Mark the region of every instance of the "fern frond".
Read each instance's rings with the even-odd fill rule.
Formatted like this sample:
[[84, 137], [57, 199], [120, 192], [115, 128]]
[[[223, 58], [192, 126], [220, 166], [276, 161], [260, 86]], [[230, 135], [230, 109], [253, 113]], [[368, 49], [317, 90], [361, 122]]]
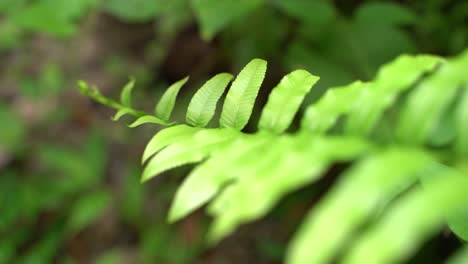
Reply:
[[259, 123], [259, 129], [274, 132], [279, 134], [285, 131], [291, 123], [305, 96], [319, 79], [319, 78], [304, 70], [297, 70], [285, 76], [276, 87], [272, 91], [266, 105], [263, 110]]
[[149, 161], [142, 175], [142, 181], [145, 181], [157, 175], [166, 170], [187, 164], [199, 162], [208, 156], [217, 149], [228, 143], [239, 134], [238, 132], [230, 129], [215, 129], [213, 130], [202, 130], [194, 134], [192, 138], [174, 144], [169, 146], [158, 153]]
[[333, 127], [338, 119], [343, 115], [347, 115], [345, 132], [356, 135], [367, 135], [374, 127], [385, 110], [394, 103], [399, 93], [409, 88], [425, 73], [433, 70], [436, 65], [442, 61], [437, 57], [423, 56], [412, 57], [404, 55], [382, 68], [378, 73], [376, 78], [373, 82], [365, 83], [358, 81], [346, 86], [330, 88], [318, 102], [309, 106], [306, 111], [301, 124], [303, 128], [315, 133], [322, 133], [327, 131]]
[[457, 136], [457, 141], [455, 145], [458, 152], [463, 155], [468, 155], [468, 89], [465, 88], [462, 94], [462, 98], [457, 109], [456, 116], [457, 132], [458, 138]]
[[[241, 131], [249, 121], [258, 92], [265, 76], [267, 62], [259, 59], [252, 60], [237, 76], [227, 94], [220, 117], [220, 128], [204, 128], [213, 117], [217, 103], [232, 78], [230, 74], [225, 73], [217, 75], [207, 82], [192, 98], [186, 117], [187, 125], [168, 121], [178, 92], [186, 79], [174, 84], [163, 97], [160, 109], [155, 116], [130, 108], [126, 98], [121, 104], [104, 97], [94, 88], [80, 83], [81, 92], [95, 100], [118, 110], [116, 118], [128, 113], [139, 118], [132, 127], [149, 121], [168, 126], [151, 139], [143, 154], [143, 162], [149, 160], [142, 176], [143, 181], [175, 167], [202, 162], [192, 171], [179, 188], [169, 213], [169, 221], [177, 221], [209, 202], [208, 213], [215, 218], [209, 234], [210, 242], [216, 242], [232, 232], [240, 225], [264, 216], [285, 195], [320, 179], [332, 164], [344, 161], [351, 163], [350, 167], [305, 219], [287, 252], [287, 263], [328, 263], [344, 252], [343, 263], [397, 263], [407, 258], [432, 234], [442, 228], [445, 222], [461, 239], [468, 240], [468, 195], [467, 191], [468, 114], [468, 51], [456, 58], [447, 60], [438, 57], [403, 55], [383, 67], [372, 82], [357, 81], [345, 86], [331, 88], [316, 102], [307, 107], [298, 132], [286, 133], [303, 99], [319, 78], [305, 71], [299, 70], [286, 75], [273, 90], [261, 115], [257, 133], [248, 134]], [[437, 131], [444, 127], [444, 122], [448, 122], [450, 138], [433, 147], [432, 142], [438, 138]], [[374, 223], [361, 233], [363, 225], [370, 222]], [[427, 184], [426, 179], [429, 175], [434, 183]]]
[[[371, 218], [379, 206], [407, 188], [417, 180], [417, 173], [425, 168], [431, 160], [430, 156], [417, 150], [405, 149], [389, 149], [382, 153], [376, 154], [362, 161], [345, 174], [319, 205], [306, 217], [303, 225], [290, 245], [288, 263], [329, 263], [336, 251], [340, 249], [350, 237], [356, 229]], [[320, 249], [311, 251], [310, 247]], [[333, 230], [329, 230], [328, 226], [333, 226]], [[385, 263], [383, 262], [371, 262], [375, 263]], [[317, 237], [322, 238], [317, 241]]]
[[239, 169], [238, 164], [242, 165], [251, 161], [249, 153], [265, 153], [270, 147], [271, 141], [274, 137], [271, 135], [264, 135], [260, 136], [250, 135], [237, 138], [232, 144], [223, 147], [212, 154], [212, 157], [200, 165], [189, 174], [180, 187], [177, 192], [169, 214], [169, 220], [172, 222], [181, 219], [206, 203], [211, 199], [230, 181], [238, 176], [234, 175], [232, 169]]
[[120, 97], [121, 104], [126, 107], [131, 108], [132, 106], [132, 100], [131, 95], [135, 82], [134, 78], [133, 80], [132, 78], [124, 87], [122, 90]]
[[434, 128], [444, 112], [455, 96], [460, 86], [468, 82], [468, 76], [466, 70], [468, 67], [468, 51], [467, 53], [444, 64], [437, 72], [426, 79], [410, 94], [401, 114], [401, 120], [397, 129], [397, 137], [406, 143], [424, 143]]
[[265, 76], [267, 65], [266, 61], [259, 59], [254, 59], [245, 66], [234, 81], [226, 97], [221, 115], [220, 126], [226, 128], [232, 128], [238, 130], [240, 130], [244, 128], [250, 118], [255, 101], [259, 90]]
[[181, 87], [188, 81], [189, 77], [185, 77], [184, 79], [178, 81], [170, 86], [163, 95], [157, 105], [155, 109], [155, 113], [157, 117], [165, 121], [169, 121], [169, 119], [172, 113], [172, 111], [174, 107], [176, 99]]
[[192, 137], [196, 132], [200, 131], [200, 129], [184, 125], [179, 125], [170, 127], [163, 130], [158, 133], [150, 140], [145, 149], [142, 158], [142, 163], [146, 162], [150, 157], [163, 148], [174, 143], [184, 141]]
[[367, 262], [374, 263], [396, 263], [403, 260], [416, 250], [423, 241], [436, 231], [440, 229], [444, 224], [445, 216], [462, 207], [467, 202], [466, 186], [468, 186], [468, 178], [463, 175], [450, 172], [446, 172], [437, 179], [437, 188], [421, 189], [416, 190], [406, 195], [395, 204], [378, 224], [365, 233], [353, 246], [351, 251], [344, 259], [343, 263], [348, 264], [355, 264]]
[[231, 74], [226, 73], [222, 73], [215, 76], [204, 84], [197, 92], [193, 97], [188, 107], [186, 117], [186, 122], [192, 126], [201, 127], [205, 127], [213, 117], [215, 113], [217, 103], [221, 97], [233, 77]]
[[121, 108], [121, 110], [120, 108], [112, 118], [113, 121], [117, 121], [124, 116], [128, 114], [131, 114], [132, 113], [132, 109], [128, 108]]
[[129, 127], [133, 128], [134, 127], [141, 126], [139, 125], [150, 123], [157, 124], [165, 126], [170, 126], [174, 124], [175, 124], [175, 122], [171, 122], [165, 121], [155, 116], [150, 115], [146, 115], [137, 119], [136, 121], [129, 125]]
[[270, 144], [276, 147], [267, 151], [258, 148], [256, 152], [250, 151], [250, 155], [255, 157], [262, 156], [262, 159], [239, 162], [225, 167], [230, 179], [237, 179], [234, 183], [228, 186], [224, 192], [218, 196], [209, 209], [215, 218], [211, 233], [211, 239], [216, 241], [230, 233], [239, 225], [261, 217], [271, 209], [281, 197], [290, 192], [319, 179], [327, 168], [334, 162], [346, 161], [355, 158], [368, 150], [367, 144], [357, 139], [349, 138], [332, 138], [311, 137], [307, 135], [285, 136], [270, 140]]
[[463, 248], [465, 249], [460, 250], [445, 263], [447, 264], [463, 264], [468, 263], [468, 247]]

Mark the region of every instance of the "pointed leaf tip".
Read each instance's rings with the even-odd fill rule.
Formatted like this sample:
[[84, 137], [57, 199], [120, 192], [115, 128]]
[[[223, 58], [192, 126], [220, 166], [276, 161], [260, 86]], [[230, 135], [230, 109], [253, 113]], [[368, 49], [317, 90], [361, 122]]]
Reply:
[[242, 130], [249, 121], [258, 92], [264, 79], [267, 67], [267, 61], [257, 58], [248, 63], [241, 71], [233, 83], [226, 97], [221, 115], [220, 123], [221, 127], [231, 128], [238, 130]]
[[296, 70], [285, 76], [273, 90], [270, 95], [267, 103], [263, 110], [259, 123], [260, 130], [265, 130], [277, 133], [282, 133], [289, 127], [304, 98], [310, 90], [318, 81], [319, 77], [315, 76], [304, 70]]
[[81, 94], [85, 95], [88, 90], [89, 92], [89, 87], [87, 83], [85, 82], [86, 81], [81, 80], [77, 81], [77, 85], [79, 90]]
[[162, 120], [155, 116], [148, 115], [138, 118], [136, 121], [129, 125], [130, 128], [133, 128], [139, 126], [143, 124], [151, 123], [165, 126], [169, 126], [173, 124], [175, 123], [173, 123], [167, 122], [163, 120]]
[[191, 125], [198, 127], [205, 127], [211, 120], [215, 113], [216, 107], [219, 100], [223, 94], [229, 83], [232, 79], [233, 75], [226, 73], [220, 73], [209, 80], [197, 91], [191, 100], [187, 111], [186, 118], [186, 122]]
[[157, 117], [165, 121], [168, 121], [172, 113], [176, 100], [176, 99], [181, 87], [189, 80], [189, 76], [188, 76], [183, 79], [178, 81], [170, 86], [165, 92], [158, 103], [155, 110], [155, 113]]
[[127, 107], [132, 107], [131, 97], [131, 93], [135, 83], [135, 80], [132, 76], [127, 84], [126, 84], [122, 90], [120, 97], [121, 104]]

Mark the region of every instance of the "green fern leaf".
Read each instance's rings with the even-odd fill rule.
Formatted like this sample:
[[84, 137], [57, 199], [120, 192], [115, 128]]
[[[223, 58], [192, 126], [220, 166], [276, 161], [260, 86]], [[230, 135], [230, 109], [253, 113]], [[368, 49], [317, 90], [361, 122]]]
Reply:
[[448, 216], [448, 220], [447, 220], [450, 230], [460, 238], [468, 242], [468, 197], [464, 207], [464, 208]]
[[155, 111], [156, 116], [161, 119], [167, 121], [168, 121], [172, 113], [175, 104], [176, 98], [179, 92], [181, 87], [188, 81], [189, 77], [185, 77], [184, 79], [178, 81], [170, 86], [163, 95], [157, 105]]
[[146, 115], [139, 118], [136, 121], [129, 125], [129, 127], [133, 128], [141, 125], [144, 124], [150, 123], [155, 124], [166, 126], [170, 126], [174, 124], [174, 122], [168, 122], [161, 119], [155, 116], [150, 115]]
[[306, 111], [301, 121], [301, 129], [314, 133], [323, 133], [333, 127], [340, 116], [350, 111], [351, 108], [359, 96], [362, 89], [369, 85], [358, 81], [357, 81], [347, 85], [338, 87], [330, 88], [318, 102], [307, 107]]
[[[463, 207], [459, 210], [448, 216], [447, 222], [450, 229], [453, 232], [460, 238], [467, 242], [468, 242], [468, 197], [465, 202]], [[468, 164], [466, 163], [457, 166], [462, 176], [467, 177], [468, 173]], [[438, 186], [433, 186], [436, 188]]]
[[259, 59], [254, 59], [245, 66], [234, 81], [226, 97], [221, 115], [220, 123], [221, 127], [228, 128], [232, 128], [238, 130], [240, 130], [244, 128], [250, 118], [255, 101], [259, 90], [265, 76], [267, 65], [266, 61]]
[[269, 148], [270, 141], [273, 137], [267, 136], [258, 137], [254, 136], [244, 136], [237, 139], [232, 144], [227, 146], [212, 154], [213, 157], [206, 161], [195, 169], [185, 180], [177, 191], [169, 215], [169, 221], [174, 222], [186, 216], [210, 200], [225, 185], [234, 177], [233, 173], [226, 173], [237, 168], [237, 164], [243, 164], [251, 159], [249, 153], [253, 152], [258, 153], [258, 148], [262, 152]]
[[167, 170], [187, 164], [199, 162], [205, 158], [211, 153], [225, 144], [229, 143], [234, 138], [238, 136], [238, 132], [228, 129], [214, 129], [210, 130], [203, 130], [198, 132], [191, 138], [185, 141], [174, 144], [164, 149], [152, 158], [143, 172], [142, 181], [145, 181]]
[[259, 123], [259, 129], [279, 133], [284, 132], [290, 125], [305, 96], [319, 79], [319, 77], [317, 77], [304, 70], [297, 70], [285, 76], [280, 82], [277, 87], [274, 88], [269, 97], [266, 105], [263, 110]]
[[455, 96], [458, 88], [462, 85], [468, 83], [468, 76], [465, 71], [468, 67], [468, 52], [445, 64], [434, 74], [430, 76], [419, 85], [414, 92], [410, 95], [402, 112], [401, 116], [401, 120], [397, 128], [397, 137], [402, 141], [406, 143], [417, 144], [421, 144], [425, 142], [444, 112], [447, 108]]
[[187, 111], [186, 118], [186, 122], [191, 125], [198, 127], [205, 127], [213, 117], [215, 112], [217, 103], [220, 98], [224, 92], [229, 83], [233, 77], [231, 74], [226, 73], [222, 73], [215, 76], [205, 83], [196, 93], [191, 100]]
[[229, 186], [214, 202], [210, 207], [210, 212], [215, 218], [210, 235], [211, 240], [216, 241], [230, 233], [240, 224], [259, 218], [269, 211], [276, 202], [286, 194], [320, 178], [327, 167], [334, 161], [342, 161], [354, 158], [367, 149], [367, 144], [359, 140], [342, 138], [312, 138], [308, 135], [298, 137], [284, 137], [270, 140], [270, 145], [276, 146], [272, 149], [259, 149], [254, 153], [250, 151], [251, 157], [262, 157], [249, 162], [237, 163], [228, 167], [231, 174], [240, 175], [235, 183]]
[[132, 109], [128, 108], [121, 108], [121, 109], [116, 112], [116, 113], [112, 118], [113, 121], [117, 121], [124, 116], [131, 113], [132, 111]]
[[[430, 159], [426, 154], [412, 150], [396, 150], [387, 151], [366, 160], [349, 171], [338, 184], [327, 196], [323, 202], [308, 215], [298, 233], [291, 243], [287, 258], [289, 263], [293, 264], [298, 263], [329, 263], [338, 249], [344, 244], [352, 233], [356, 229], [375, 213], [379, 204], [411, 184], [416, 180], [416, 173], [424, 168]], [[333, 231], [323, 228], [333, 226]], [[310, 247], [316, 249], [311, 252]], [[389, 167], [394, 168], [389, 171]], [[317, 237], [322, 238], [317, 241]]]
[[397, 202], [389, 211], [382, 220], [373, 227], [356, 242], [347, 256], [345, 256], [343, 263], [348, 264], [373, 263], [397, 263], [403, 261], [419, 247], [423, 241], [440, 229], [444, 224], [445, 216], [455, 211], [464, 205], [468, 198], [466, 190], [466, 186], [468, 186], [468, 178], [451, 172], [445, 172], [444, 174], [437, 177], [437, 188], [418, 189], [406, 195]]
[[385, 110], [395, 102], [399, 93], [410, 88], [423, 74], [432, 71], [437, 64], [441, 62], [440, 58], [428, 56], [421, 56], [411, 57], [407, 55], [403, 55], [381, 69], [372, 83], [361, 91], [351, 110], [347, 119], [345, 130], [347, 134], [360, 135], [367, 135], [381, 118]]
[[456, 121], [458, 133], [457, 143], [455, 145], [458, 152], [463, 155], [468, 155], [468, 89], [465, 88], [463, 92], [462, 97], [457, 110], [456, 117], [457, 121]]
[[[99, 89], [95, 86], [89, 86], [86, 82], [82, 81], [78, 81], [78, 86], [80, 93], [102, 104], [110, 107], [117, 110], [116, 115], [112, 119], [115, 121], [119, 120], [123, 116], [127, 114], [131, 114], [131, 115], [139, 117], [147, 114], [146, 113], [130, 108], [132, 107], [127, 107], [111, 99], [107, 98], [100, 93]], [[127, 91], [131, 89], [127, 88]]]
[[178, 125], [164, 129], [158, 133], [150, 140], [145, 149], [142, 158], [142, 163], [146, 162], [150, 157], [163, 148], [169, 145], [177, 142], [181, 142], [185, 141], [190, 138], [193, 137], [196, 132], [200, 131], [200, 129], [187, 126], [188, 125]]
[[[464, 207], [451, 214], [447, 216], [447, 222], [450, 230], [458, 236], [468, 242], [468, 198]], [[422, 185], [426, 188], [438, 188], [437, 181], [437, 177], [441, 175], [445, 175], [444, 172], [449, 171], [456, 173], [456, 171], [451, 167], [440, 164], [435, 164], [429, 168], [425, 174], [420, 177]], [[467, 165], [462, 164], [457, 166], [457, 167], [462, 175], [467, 175], [468, 169]]]
[[425, 56], [410, 57], [403, 55], [382, 68], [379, 72], [374, 82], [370, 83], [355, 82], [349, 85], [340, 87], [330, 88], [322, 98], [316, 103], [309, 106], [306, 111], [301, 124], [302, 128], [317, 133], [322, 133], [333, 127], [340, 116], [345, 114], [349, 114], [346, 124], [346, 132], [351, 134], [360, 135], [364, 135], [368, 134], [382, 115], [385, 110], [394, 103], [399, 93], [409, 88], [424, 73], [432, 70], [441, 60], [437, 57]]
[[468, 263], [468, 248], [466, 245], [464, 248], [460, 250], [446, 262], [444, 263], [449, 264], [464, 264]]
[[122, 105], [131, 109], [132, 105], [131, 93], [135, 83], [135, 80], [132, 78], [124, 87], [122, 91], [121, 90], [120, 100]]

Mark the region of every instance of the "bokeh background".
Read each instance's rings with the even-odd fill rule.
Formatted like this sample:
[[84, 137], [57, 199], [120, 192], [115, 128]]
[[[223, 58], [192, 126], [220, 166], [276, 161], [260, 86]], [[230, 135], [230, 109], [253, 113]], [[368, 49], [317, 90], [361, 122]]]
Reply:
[[[468, 1], [433, 0], [421, 1], [297, 0], [0, 0], [0, 263], [96, 263], [100, 264], [129, 263], [281, 263], [287, 241], [305, 213], [334, 180], [333, 169], [325, 180], [288, 196], [264, 219], [243, 227], [233, 235], [211, 248], [205, 248], [204, 235], [210, 220], [201, 210], [173, 226], [166, 223], [166, 215], [176, 188], [190, 168], [182, 167], [141, 185], [139, 181], [141, 171], [140, 158], [146, 142], [161, 128], [149, 125], [134, 129], [126, 127], [130, 120], [110, 121], [113, 111], [77, 94], [76, 81], [81, 79], [98, 86], [105, 95], [116, 98], [130, 76], [136, 78], [135, 101], [141, 109], [150, 109], [168, 85], [190, 74], [190, 81], [182, 90], [174, 114], [176, 119], [182, 120], [189, 100], [199, 86], [213, 74], [225, 71], [236, 74], [251, 59], [258, 57], [270, 61], [267, 75], [256, 108], [264, 104], [269, 91], [284, 74], [294, 69], [304, 68], [322, 78], [306, 101], [313, 102], [327, 87], [344, 84], [356, 79], [371, 80], [379, 67], [402, 53], [426, 53], [448, 56], [456, 54], [468, 46]], [[441, 233], [426, 245], [409, 263], [439, 263], [458, 246], [456, 239], [450, 233]], [[251, 124], [259, 117], [254, 115]]]

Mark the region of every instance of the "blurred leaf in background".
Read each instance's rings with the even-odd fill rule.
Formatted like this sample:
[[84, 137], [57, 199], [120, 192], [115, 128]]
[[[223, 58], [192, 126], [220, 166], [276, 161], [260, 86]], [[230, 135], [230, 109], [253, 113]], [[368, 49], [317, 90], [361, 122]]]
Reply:
[[195, 14], [199, 22], [201, 29], [201, 34], [205, 40], [212, 39], [216, 34], [232, 24], [233, 22], [237, 22], [264, 3], [264, 0], [240, 0], [236, 1], [228, 0], [193, 0], [192, 3]]
[[147, 21], [154, 18], [163, 12], [167, 5], [167, 1], [161, 0], [135, 0], [131, 1], [123, 0], [104, 0], [102, 6], [103, 10], [112, 14], [121, 19], [125, 21], [138, 22], [143, 21]]
[[56, 96], [65, 89], [65, 77], [63, 72], [59, 65], [50, 63], [50, 64], [45, 65], [41, 68], [41, 72], [38, 74], [37, 78], [33, 79], [24, 78], [20, 86], [22, 94], [26, 95], [30, 97], [38, 99], [50, 96]]
[[32, 2], [22, 1], [8, 2], [1, 8], [0, 6], [0, 12], [3, 11], [7, 15], [6, 20], [12, 22], [18, 27], [26, 32], [32, 32], [37, 31], [47, 33], [57, 37], [68, 37], [76, 31], [77, 27], [78, 18], [82, 16], [88, 9], [97, 3], [97, 0], [71, 0], [67, 1], [53, 0], [39, 0]]
[[101, 215], [106, 208], [108, 208], [112, 200], [110, 194], [104, 190], [100, 190], [92, 193], [87, 194], [79, 199], [72, 207], [67, 225], [67, 231], [73, 234], [74, 233], [84, 228], [90, 224], [95, 222]]
[[1, 164], [1, 156], [6, 155], [5, 152], [14, 152], [20, 149], [24, 143], [26, 132], [26, 127], [23, 121], [19, 115], [14, 111], [10, 109], [7, 105], [0, 102], [0, 122], [1, 126], [0, 131], [0, 166]]

